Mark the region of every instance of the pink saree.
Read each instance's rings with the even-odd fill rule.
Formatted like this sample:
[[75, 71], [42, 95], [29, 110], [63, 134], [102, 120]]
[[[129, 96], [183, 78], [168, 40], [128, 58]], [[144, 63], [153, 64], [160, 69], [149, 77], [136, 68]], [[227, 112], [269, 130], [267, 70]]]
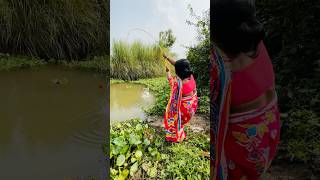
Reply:
[[164, 118], [164, 126], [166, 134], [166, 140], [168, 141], [175, 142], [179, 142], [183, 140], [186, 136], [184, 129], [185, 124], [189, 122], [192, 117], [195, 113], [197, 108], [198, 100], [197, 94], [192, 95], [194, 96], [188, 97], [183, 97], [182, 94], [182, 86], [183, 88], [182, 80], [176, 77], [174, 78], [172, 77], [168, 78], [171, 89], [171, 93], [169, 101], [166, 110]]
[[248, 112], [235, 114], [230, 114], [231, 96], [231, 72], [224, 67], [224, 62], [222, 58], [221, 53], [218, 49], [213, 49], [211, 53], [210, 88], [210, 141], [211, 145], [210, 149], [211, 157], [210, 163], [211, 169], [211, 179], [218, 180], [225, 180], [229, 179], [234, 180], [256, 180], [268, 169], [276, 153], [276, 149], [280, 138], [280, 118], [277, 103], [277, 98], [265, 106]]

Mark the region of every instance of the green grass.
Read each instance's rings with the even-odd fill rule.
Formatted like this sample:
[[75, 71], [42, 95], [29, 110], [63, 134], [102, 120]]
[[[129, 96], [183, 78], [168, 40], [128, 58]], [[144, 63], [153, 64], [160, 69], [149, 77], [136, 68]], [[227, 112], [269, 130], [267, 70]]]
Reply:
[[24, 68], [30, 68], [44, 65], [48, 64], [46, 62], [38, 59], [27, 58], [23, 57], [12, 57], [8, 55], [0, 55], [0, 71], [7, 71]]
[[95, 57], [92, 59], [86, 59], [82, 61], [71, 61], [69, 62], [61, 60], [51, 60], [47, 61], [40, 59], [28, 57], [24, 57], [12, 56], [5, 54], [0, 54], [0, 71], [5, 71], [18, 70], [22, 68], [32, 68], [45, 65], [58, 65], [66, 67], [71, 69], [92, 71], [106, 73], [108, 72], [108, 56], [99, 56]]
[[111, 57], [111, 65], [110, 63], [111, 70], [111, 78], [117, 79], [128, 80], [136, 80], [145, 78], [149, 78], [163, 76], [165, 73], [165, 68], [164, 64], [165, 62], [162, 57], [161, 50], [157, 45], [147, 45], [140, 43], [142, 42], [137, 41], [131, 44], [119, 40], [113, 42]]
[[181, 143], [169, 143], [164, 141], [164, 133], [160, 130], [149, 127], [146, 123], [139, 119], [127, 120], [129, 121], [114, 124], [111, 128], [110, 133], [110, 165], [111, 179], [123, 179], [127, 178], [132, 179], [141, 179], [145, 178], [150, 179], [172, 179], [176, 178], [181, 179], [208, 179], [210, 174], [209, 151], [209, 136], [202, 133], [195, 133], [187, 131], [188, 140]]
[[100, 1], [101, 4], [93, 0], [73, 0], [35, 1], [25, 1], [3, 0], [0, 3], [0, 20], [1, 24], [0, 33], [0, 52], [29, 56], [47, 59], [54, 58], [52, 59], [75, 60], [82, 59], [90, 56], [94, 54], [105, 53], [109, 51], [107, 47], [108, 39], [107, 37], [108, 31], [107, 25], [108, 21], [106, 15], [108, 1]]
[[64, 61], [61, 61], [57, 64], [61, 64], [67, 67], [75, 69], [86, 70], [99, 72], [106, 73], [108, 72], [109, 62], [109, 57], [107, 56], [97, 56], [92, 59], [80, 61], [74, 61], [68, 62]]

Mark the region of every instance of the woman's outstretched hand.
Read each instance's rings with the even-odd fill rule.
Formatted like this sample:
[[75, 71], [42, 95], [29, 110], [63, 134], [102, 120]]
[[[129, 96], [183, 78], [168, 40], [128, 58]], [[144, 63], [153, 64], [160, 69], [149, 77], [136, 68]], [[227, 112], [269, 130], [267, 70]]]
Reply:
[[168, 56], [164, 53], [163, 52], [163, 57], [167, 60], [173, 65], [175, 64], [175, 60], [174, 60]]
[[163, 55], [164, 59], [166, 59], [166, 61], [168, 57], [164, 52]]

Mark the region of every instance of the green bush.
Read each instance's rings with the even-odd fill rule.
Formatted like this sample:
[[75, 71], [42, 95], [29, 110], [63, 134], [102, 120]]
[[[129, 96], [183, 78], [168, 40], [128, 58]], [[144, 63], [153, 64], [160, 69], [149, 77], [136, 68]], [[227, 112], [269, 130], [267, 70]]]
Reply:
[[295, 0], [289, 1], [267, 0], [257, 0], [258, 16], [265, 26], [266, 32], [265, 44], [272, 59], [276, 75], [276, 80], [280, 109], [282, 113], [288, 114], [288, 117], [281, 119], [283, 123], [281, 139], [281, 144], [278, 158], [283, 159], [288, 159], [294, 162], [305, 162], [315, 173], [319, 173], [319, 169], [320, 160], [319, 156], [320, 148], [319, 134], [320, 104], [320, 83], [319, 79], [320, 75], [320, 65], [319, 61], [320, 53], [320, 44], [319, 46], [320, 37], [319, 33], [320, 27], [320, 16], [319, 11], [320, 1], [314, 0], [307, 1]]
[[15, 0], [4, 0], [0, 2], [0, 52], [5, 53], [23, 55], [47, 59], [66, 59], [71, 60], [82, 59], [92, 55], [107, 54], [109, 50], [108, 45], [108, 27], [107, 29], [108, 20], [107, 15], [108, 1], [99, 1], [100, 3], [94, 0], [58, 0], [50, 1], [28, 0], [21, 1]]
[[188, 23], [193, 26], [197, 29], [199, 42], [193, 46], [188, 48], [187, 54], [187, 58], [190, 62], [196, 79], [199, 99], [198, 113], [209, 114], [210, 109], [209, 100], [209, 78], [210, 80], [209, 72], [210, 54], [211, 46], [209, 32], [209, 10], [205, 12], [203, 16], [198, 16], [194, 13], [192, 8], [189, 7], [192, 16], [196, 22], [188, 21]]
[[288, 116], [281, 119], [282, 120], [281, 143], [279, 148], [278, 159], [288, 159], [292, 162], [303, 162], [308, 164], [312, 166], [312, 170], [316, 173], [320, 173], [320, 138], [320, 118], [313, 112], [308, 110], [302, 109], [293, 109], [289, 112]]

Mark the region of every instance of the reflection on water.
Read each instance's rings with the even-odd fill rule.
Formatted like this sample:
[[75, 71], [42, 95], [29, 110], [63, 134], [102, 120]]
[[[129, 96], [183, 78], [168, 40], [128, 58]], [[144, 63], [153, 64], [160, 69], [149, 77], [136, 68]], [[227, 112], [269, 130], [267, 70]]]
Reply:
[[115, 83], [117, 84], [112, 84], [110, 88], [110, 117], [111, 121], [119, 121], [126, 120], [134, 118], [144, 118], [145, 115], [142, 108], [144, 107], [147, 108], [153, 104], [154, 102], [154, 97], [150, 91], [142, 85], [130, 83]]
[[106, 130], [105, 129], [105, 96], [106, 98], [105, 81], [103, 76], [97, 74], [84, 72], [63, 70], [55, 67], [48, 67], [35, 70], [26, 70], [10, 72], [0, 72], [0, 125], [0, 179], [62, 179], [65, 177], [84, 177], [102, 174], [104, 169], [104, 160], [101, 148], [101, 144], [105, 139]]

